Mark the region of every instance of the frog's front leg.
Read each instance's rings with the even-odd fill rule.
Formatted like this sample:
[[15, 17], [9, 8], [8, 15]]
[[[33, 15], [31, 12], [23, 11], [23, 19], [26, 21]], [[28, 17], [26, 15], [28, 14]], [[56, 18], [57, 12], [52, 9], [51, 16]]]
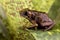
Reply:
[[31, 28], [37, 30], [37, 27], [39, 26], [33, 25], [31, 26], [27, 29]]
[[29, 21], [33, 24], [28, 28], [35, 28], [33, 29], [37, 30], [38, 24], [33, 20]]

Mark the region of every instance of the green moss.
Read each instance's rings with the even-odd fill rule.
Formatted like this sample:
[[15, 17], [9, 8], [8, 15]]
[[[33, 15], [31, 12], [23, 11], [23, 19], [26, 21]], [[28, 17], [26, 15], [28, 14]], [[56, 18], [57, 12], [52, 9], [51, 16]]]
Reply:
[[[59, 1], [55, 1], [55, 0], [13, 0], [12, 2], [11, 0], [7, 0], [5, 1], [5, 0], [2, 0], [0, 2], [1, 5], [4, 7], [8, 19], [6, 20], [7, 23], [6, 24], [10, 34], [10, 37], [12, 37], [11, 40], [35, 40], [36, 39], [36, 40], [41, 40], [42, 39], [42, 40], [48, 40], [48, 39], [52, 39], [53, 40], [55, 38], [57, 39], [56, 37], [58, 37], [59, 40], [59, 36], [58, 36], [60, 32], [59, 30], [60, 29], [59, 26], [60, 26], [60, 21], [59, 21], [60, 16], [59, 16], [60, 14], [59, 14], [59, 11], [56, 11], [59, 10], [59, 7], [60, 7], [59, 5]], [[36, 31], [35, 30], [32, 30], [32, 31], [30, 30], [30, 31], [27, 31], [20, 28], [28, 27], [32, 25], [28, 20], [23, 17], [20, 16], [19, 11], [21, 11], [22, 9], [24, 9], [24, 8], [28, 8], [33, 10], [37, 10], [37, 11], [44, 11], [44, 12], [48, 12], [49, 15], [52, 19], [55, 20], [57, 24], [54, 26], [54, 29], [50, 31], [47, 32], [43, 32], [39, 30]], [[52, 5], [54, 5], [53, 7]], [[55, 1], [55, 4], [54, 1]], [[56, 37], [53, 36], [56, 36]], [[58, 13], [56, 14], [56, 13]], [[57, 15], [59, 15], [57, 16]], [[35, 36], [33, 37], [33, 36]], [[54, 3], [54, 4], [53, 3]], [[51, 7], [52, 7], [52, 8]], [[51, 9], [50, 9], [51, 8]], [[58, 28], [59, 28], [59, 29]], [[55, 34], [54, 34], [55, 33]], [[52, 34], [53, 34], [53, 35]], [[23, 38], [22, 38], [23, 37]], [[44, 38], [43, 37], [44, 37]], [[51, 38], [50, 38], [51, 37]], [[13, 39], [12, 39], [13, 38]]]

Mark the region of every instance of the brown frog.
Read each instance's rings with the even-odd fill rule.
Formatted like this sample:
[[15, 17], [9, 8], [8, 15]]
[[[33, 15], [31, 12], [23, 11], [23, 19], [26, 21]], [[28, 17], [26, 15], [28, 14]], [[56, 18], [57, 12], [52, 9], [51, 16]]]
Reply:
[[36, 28], [37, 26], [38, 29], [42, 29], [44, 31], [52, 29], [53, 25], [54, 25], [54, 21], [51, 20], [45, 12], [41, 12], [33, 10], [27, 9], [23, 9], [25, 10], [20, 12], [22, 13], [20, 15], [26, 18], [34, 25], [31, 26]]

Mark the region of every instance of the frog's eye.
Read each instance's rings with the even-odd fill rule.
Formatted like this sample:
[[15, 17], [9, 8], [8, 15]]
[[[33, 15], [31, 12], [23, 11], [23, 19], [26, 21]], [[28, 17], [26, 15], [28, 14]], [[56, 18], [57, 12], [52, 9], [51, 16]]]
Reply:
[[20, 15], [25, 17], [25, 15], [26, 17], [28, 13], [26, 12], [28, 11], [21, 11]]
[[28, 11], [24, 12], [24, 14], [26, 17], [28, 13], [26, 12]]

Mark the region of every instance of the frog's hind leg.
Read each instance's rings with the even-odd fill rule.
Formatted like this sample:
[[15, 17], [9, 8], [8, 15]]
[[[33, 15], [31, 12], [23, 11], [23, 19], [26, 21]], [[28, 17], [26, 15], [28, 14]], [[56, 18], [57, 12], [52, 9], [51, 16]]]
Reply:
[[54, 24], [54, 23], [48, 27], [45, 27], [47, 28], [43, 31], [47, 31], [53, 28]]

